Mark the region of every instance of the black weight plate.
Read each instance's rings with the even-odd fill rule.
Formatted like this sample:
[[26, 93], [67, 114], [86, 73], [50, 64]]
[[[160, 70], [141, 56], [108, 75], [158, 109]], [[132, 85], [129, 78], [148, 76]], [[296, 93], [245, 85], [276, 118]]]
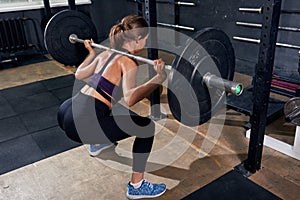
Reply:
[[[225, 79], [232, 81], [235, 69], [235, 56], [233, 48], [229, 38], [223, 31], [213, 28], [206, 28], [196, 33], [192, 40], [188, 41], [186, 46], [181, 55], [174, 60], [172, 69], [170, 73], [168, 85], [168, 100], [170, 109], [175, 119], [188, 126], [195, 126], [207, 122], [215, 112], [223, 106], [226, 95], [223, 90], [215, 88], [208, 89], [205, 84], [202, 84], [202, 79], [203, 75], [209, 72]], [[188, 83], [191, 85], [184, 85]]]
[[64, 10], [59, 12], [52, 17], [47, 24], [44, 34], [44, 42], [47, 49], [50, 55], [57, 61], [63, 64], [68, 65], [73, 65], [78, 66], [86, 57], [88, 53], [83, 44], [78, 43], [74, 44], [70, 43], [69, 38], [70, 34], [77, 34], [78, 38], [87, 39], [93, 38], [96, 43], [97, 37], [97, 31], [93, 23], [89, 17], [85, 14], [81, 12], [73, 10]]

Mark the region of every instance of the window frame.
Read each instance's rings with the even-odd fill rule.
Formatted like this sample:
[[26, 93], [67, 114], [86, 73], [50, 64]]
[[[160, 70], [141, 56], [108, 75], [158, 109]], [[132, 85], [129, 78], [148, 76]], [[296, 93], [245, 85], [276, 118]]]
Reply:
[[[43, 0], [40, 0], [40, 2], [32, 1], [33, 0], [28, 0], [27, 2], [9, 3], [0, 3], [1, 7], [0, 8], [0, 13], [10, 12], [23, 11], [30, 10], [43, 9], [44, 7], [44, 5]], [[57, 7], [63, 7], [68, 6], [68, 2], [63, 1], [63, 2], [50, 3], [50, 7], [52, 8]], [[85, 5], [92, 4], [92, 1], [90, 0], [77, 0], [76, 3], [76, 5]]]

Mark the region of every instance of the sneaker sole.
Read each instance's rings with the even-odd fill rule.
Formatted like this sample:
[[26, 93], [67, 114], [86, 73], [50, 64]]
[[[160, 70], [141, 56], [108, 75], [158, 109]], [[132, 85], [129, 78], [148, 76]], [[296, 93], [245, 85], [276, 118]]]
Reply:
[[97, 156], [103, 151], [109, 148], [110, 148], [116, 144], [111, 144], [111, 145], [104, 147], [99, 150], [95, 152], [93, 152], [89, 151], [90, 156], [94, 157]]
[[159, 194], [155, 195], [130, 195], [127, 193], [126, 195], [128, 199], [135, 199], [150, 198], [155, 198], [160, 196], [165, 193], [166, 189], [164, 191]]

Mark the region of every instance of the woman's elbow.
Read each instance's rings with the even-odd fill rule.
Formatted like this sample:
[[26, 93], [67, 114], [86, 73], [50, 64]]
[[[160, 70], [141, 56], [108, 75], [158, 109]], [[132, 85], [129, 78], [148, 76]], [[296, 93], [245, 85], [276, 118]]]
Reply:
[[125, 101], [128, 107], [131, 107], [135, 105], [135, 102], [128, 100], [130, 101]]
[[78, 80], [81, 80], [85, 78], [80, 74], [82, 73], [78, 73], [76, 70], [75, 74], [75, 78]]
[[135, 102], [133, 98], [125, 97], [124, 96], [124, 100], [128, 107], [131, 107], [135, 105], [136, 104], [136, 100]]

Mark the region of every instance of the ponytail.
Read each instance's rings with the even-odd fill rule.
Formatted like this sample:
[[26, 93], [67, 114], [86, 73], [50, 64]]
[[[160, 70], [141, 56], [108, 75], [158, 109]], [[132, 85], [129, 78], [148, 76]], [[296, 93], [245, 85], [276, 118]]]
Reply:
[[[134, 15], [130, 15], [125, 17], [121, 20], [121, 22], [115, 25], [111, 28], [109, 36], [110, 40], [111, 47], [117, 49], [121, 49], [122, 46], [125, 41], [136, 40], [137, 37], [140, 36], [143, 38], [148, 34], [148, 28], [147, 30], [148, 25], [146, 21], [142, 16]], [[134, 30], [132, 29], [136, 29], [135, 31], [131, 31], [129, 30]]]
[[122, 42], [121, 33], [124, 32], [124, 26], [120, 23], [119, 23], [115, 25], [111, 28], [109, 36], [110, 37], [110, 41], [111, 47], [116, 49], [120, 49], [120, 44], [124, 43]]

